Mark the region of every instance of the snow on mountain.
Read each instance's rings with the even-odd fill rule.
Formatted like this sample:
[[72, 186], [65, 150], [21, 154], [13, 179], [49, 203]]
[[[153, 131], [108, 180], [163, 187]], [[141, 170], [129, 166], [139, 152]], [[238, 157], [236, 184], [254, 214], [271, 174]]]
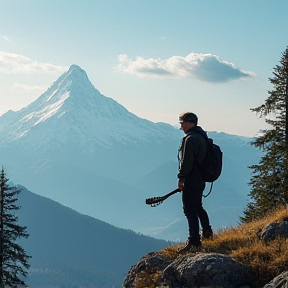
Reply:
[[[76, 65], [72, 65], [68, 71], [61, 76], [53, 83], [51, 87], [36, 100], [28, 106], [17, 112], [13, 112], [9, 111], [0, 118], [1, 145], [7, 145], [17, 139], [25, 137], [28, 138], [31, 133], [37, 134], [37, 139], [32, 139], [39, 141], [49, 138], [53, 133], [54, 140], [59, 143], [64, 143], [71, 140], [69, 136], [77, 137], [82, 145], [95, 145], [106, 148], [111, 147], [113, 141], [134, 143], [137, 142], [146, 142], [150, 137], [155, 138], [155, 133], [160, 138], [166, 137], [173, 138], [179, 132], [166, 124], [156, 124], [144, 119], [142, 119], [131, 113], [121, 105], [112, 99], [103, 95], [92, 85], [87, 76], [86, 72]], [[164, 133], [165, 129], [170, 129], [169, 133]], [[13, 125], [9, 125], [13, 121]]]

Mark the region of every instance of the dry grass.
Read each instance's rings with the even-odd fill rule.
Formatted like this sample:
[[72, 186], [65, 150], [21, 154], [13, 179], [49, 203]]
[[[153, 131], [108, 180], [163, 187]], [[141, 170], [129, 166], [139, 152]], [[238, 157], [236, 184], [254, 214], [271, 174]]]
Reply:
[[138, 275], [136, 275], [135, 282], [134, 286], [137, 288], [154, 288], [158, 287], [158, 285], [159, 279], [161, 275], [161, 271], [140, 271], [142, 272]]
[[[278, 237], [276, 240], [266, 243], [258, 237], [258, 232], [267, 225], [276, 221], [281, 222], [288, 219], [288, 209], [282, 207], [274, 211], [260, 220], [246, 224], [240, 225], [236, 228], [232, 228], [217, 232], [214, 237], [213, 241], [203, 241], [202, 247], [193, 253], [219, 253], [231, 256], [237, 261], [249, 267], [254, 275], [256, 275], [259, 280], [255, 283], [255, 287], [262, 287], [279, 274], [285, 270], [288, 270], [288, 239]], [[167, 246], [161, 253], [170, 258], [173, 259], [178, 257], [177, 250], [184, 245]]]

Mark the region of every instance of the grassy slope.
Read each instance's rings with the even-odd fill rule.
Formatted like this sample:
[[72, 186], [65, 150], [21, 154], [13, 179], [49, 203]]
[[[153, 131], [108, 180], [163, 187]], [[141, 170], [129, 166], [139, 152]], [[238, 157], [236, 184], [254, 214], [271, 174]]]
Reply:
[[[231, 256], [237, 261], [245, 265], [250, 267], [252, 272], [256, 279], [254, 287], [262, 287], [275, 277], [285, 270], [288, 270], [288, 238], [277, 238], [276, 240], [266, 243], [257, 236], [260, 230], [270, 223], [277, 221], [287, 221], [288, 216], [288, 212], [287, 208], [279, 208], [262, 219], [246, 224], [239, 225], [238, 227], [232, 228], [217, 232], [214, 237], [213, 241], [203, 241], [202, 247], [196, 251], [188, 253], [219, 253]], [[183, 244], [176, 246], [169, 246], [160, 252], [172, 258], [172, 259], [177, 257], [177, 251]]]

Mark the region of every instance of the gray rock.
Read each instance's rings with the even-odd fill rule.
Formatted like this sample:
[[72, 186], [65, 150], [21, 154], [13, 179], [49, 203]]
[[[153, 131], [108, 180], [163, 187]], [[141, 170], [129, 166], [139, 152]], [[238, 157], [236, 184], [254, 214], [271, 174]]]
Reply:
[[123, 287], [128, 288], [136, 287], [134, 286], [136, 277], [136, 275], [140, 275], [141, 271], [151, 272], [162, 271], [173, 261], [162, 254], [158, 252], [151, 252], [141, 258], [139, 262], [136, 265], [132, 266], [124, 280]]
[[276, 277], [274, 279], [264, 286], [264, 288], [287, 288], [288, 286], [288, 271], [282, 273]]
[[187, 255], [178, 258], [163, 271], [162, 278], [162, 282], [170, 287], [176, 288], [181, 287], [189, 288], [200, 287], [215, 287], [228, 288], [249, 287], [251, 284], [251, 279], [248, 268], [238, 263], [231, 257], [219, 254], [212, 254], [202, 253], [204, 254], [191, 255]]
[[260, 231], [259, 235], [260, 239], [264, 240], [266, 242], [276, 239], [277, 236], [286, 237], [288, 237], [288, 221], [283, 221], [282, 223], [276, 222], [269, 224]]

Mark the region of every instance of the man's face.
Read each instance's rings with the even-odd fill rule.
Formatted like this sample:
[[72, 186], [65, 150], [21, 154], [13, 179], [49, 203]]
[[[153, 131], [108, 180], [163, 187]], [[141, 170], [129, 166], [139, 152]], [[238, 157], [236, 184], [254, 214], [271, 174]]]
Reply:
[[187, 133], [189, 129], [190, 130], [193, 126], [194, 128], [195, 124], [190, 122], [182, 121], [179, 122], [181, 126], [181, 128], [179, 128], [185, 132], [183, 133]]

